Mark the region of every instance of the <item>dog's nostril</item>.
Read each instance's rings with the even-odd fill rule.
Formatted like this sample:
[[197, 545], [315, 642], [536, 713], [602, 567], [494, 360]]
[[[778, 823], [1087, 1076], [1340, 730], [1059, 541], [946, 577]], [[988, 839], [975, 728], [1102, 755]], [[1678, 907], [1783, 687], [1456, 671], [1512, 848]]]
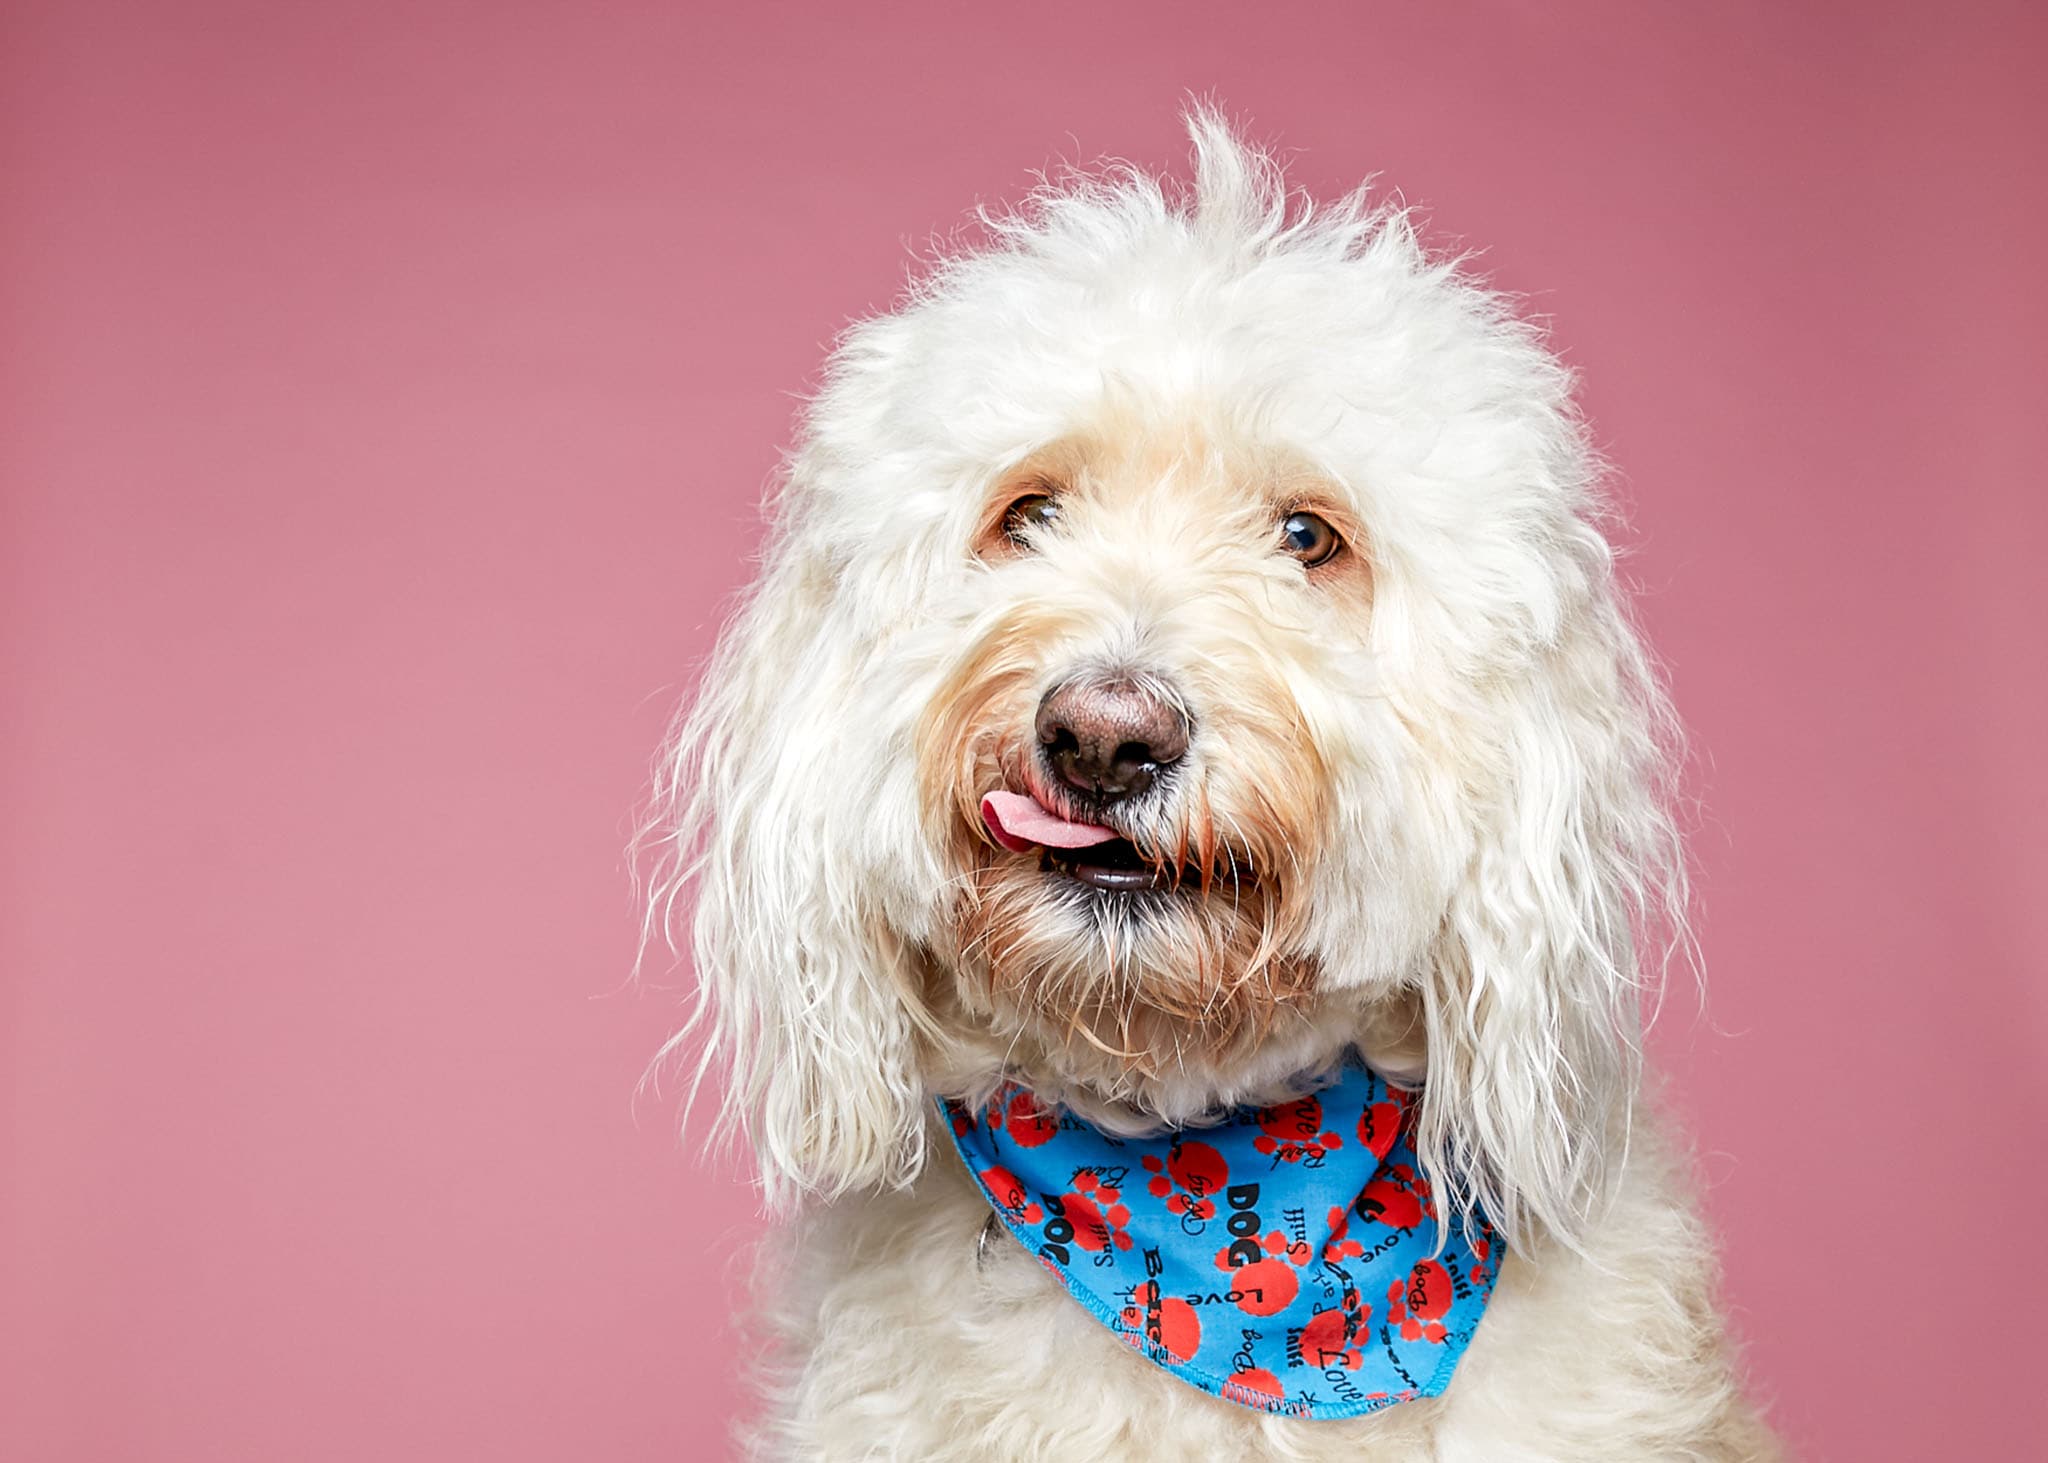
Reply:
[[1131, 764], [1135, 765], [1154, 764], [1159, 760], [1148, 743], [1137, 741], [1127, 741], [1120, 744], [1115, 750], [1114, 759], [1118, 764]]
[[1127, 679], [1090, 677], [1066, 682], [1049, 692], [1039, 706], [1035, 727], [1043, 758], [1060, 780], [1080, 791], [1108, 800], [1127, 798], [1150, 789], [1160, 772], [1185, 756], [1188, 729], [1184, 714], [1153, 690]]

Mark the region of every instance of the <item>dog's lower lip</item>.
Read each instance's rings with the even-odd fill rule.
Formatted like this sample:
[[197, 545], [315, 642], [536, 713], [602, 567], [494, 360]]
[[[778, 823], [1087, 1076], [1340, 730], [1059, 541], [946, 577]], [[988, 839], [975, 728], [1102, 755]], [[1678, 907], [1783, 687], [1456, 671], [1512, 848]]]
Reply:
[[1114, 891], [1126, 891], [1166, 887], [1171, 881], [1170, 873], [1148, 868], [1133, 869], [1115, 868], [1082, 863], [1064, 865], [1065, 871], [1075, 878], [1096, 888]]
[[1122, 893], [1175, 889], [1186, 880], [1184, 871], [1152, 865], [1128, 840], [1118, 839], [1110, 842], [1071, 850], [1041, 848], [1040, 868], [1043, 873], [1056, 874], [1099, 890]]

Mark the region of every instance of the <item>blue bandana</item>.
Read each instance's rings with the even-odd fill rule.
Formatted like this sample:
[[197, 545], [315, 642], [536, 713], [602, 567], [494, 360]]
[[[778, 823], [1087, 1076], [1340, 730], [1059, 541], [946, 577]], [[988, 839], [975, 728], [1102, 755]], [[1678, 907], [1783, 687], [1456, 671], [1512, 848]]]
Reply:
[[1125, 1140], [1097, 1131], [1069, 1113], [1040, 1106], [1025, 1088], [1005, 1083], [978, 1114], [955, 1100], [940, 1101], [959, 1152], [1003, 1223], [1097, 1319], [1150, 1360], [1203, 1391], [1261, 1411], [1321, 1419], [1355, 1416], [1443, 1390], [1482, 1316], [1505, 1250], [1486, 1219], [1450, 1226], [1437, 1254], [1440, 1221], [1408, 1136], [1416, 1095], [1391, 1085], [1352, 1057], [1318, 1091], [1274, 1108], [1238, 1108], [1214, 1125]]

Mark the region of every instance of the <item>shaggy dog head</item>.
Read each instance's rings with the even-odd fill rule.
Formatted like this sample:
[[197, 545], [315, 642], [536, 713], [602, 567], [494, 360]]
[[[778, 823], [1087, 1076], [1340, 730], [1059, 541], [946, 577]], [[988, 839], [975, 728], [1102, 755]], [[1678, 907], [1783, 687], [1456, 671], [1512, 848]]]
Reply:
[[1637, 945], [1684, 905], [1664, 793], [1663, 706], [1619, 604], [1565, 372], [1496, 298], [1420, 250], [1404, 218], [1356, 194], [1320, 210], [1288, 195], [1272, 162], [1197, 111], [1194, 185], [1183, 194], [1128, 170], [1049, 188], [991, 227], [988, 245], [940, 264], [896, 312], [853, 327], [836, 350], [791, 462], [760, 579], [726, 634], [657, 777], [653, 929], [689, 913], [702, 1057], [728, 1073], [731, 1117], [751, 1135], [772, 1197], [907, 1182], [922, 1165], [933, 1091], [972, 1097], [1010, 1075], [1114, 1128], [1191, 1121], [1232, 1102], [1267, 1099], [1350, 1043], [1394, 1071], [1428, 1069], [1419, 1148], [1456, 1202], [1481, 1202], [1510, 1233], [1533, 1221], [1569, 1238], [1606, 1183], [1602, 1164], [1634, 1087]]

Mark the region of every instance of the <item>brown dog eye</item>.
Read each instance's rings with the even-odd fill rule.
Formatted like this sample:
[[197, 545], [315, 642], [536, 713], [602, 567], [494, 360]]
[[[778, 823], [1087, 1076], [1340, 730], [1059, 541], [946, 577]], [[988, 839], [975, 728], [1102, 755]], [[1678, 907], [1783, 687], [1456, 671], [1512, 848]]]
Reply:
[[1343, 540], [1326, 520], [1314, 513], [1298, 512], [1289, 515], [1282, 523], [1283, 550], [1309, 567], [1317, 566], [1330, 560], [1343, 545]]
[[1032, 531], [1052, 527], [1058, 521], [1059, 511], [1057, 500], [1051, 494], [1030, 494], [1017, 500], [1007, 509], [1003, 522], [1003, 532], [1014, 543], [1026, 545]]

